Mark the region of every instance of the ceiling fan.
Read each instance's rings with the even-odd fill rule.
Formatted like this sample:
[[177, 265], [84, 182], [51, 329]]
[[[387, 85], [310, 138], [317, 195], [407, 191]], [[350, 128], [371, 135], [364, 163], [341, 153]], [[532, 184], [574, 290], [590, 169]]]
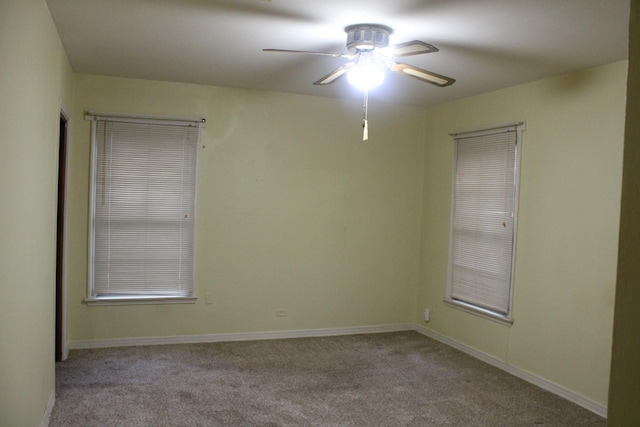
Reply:
[[278, 49], [262, 49], [268, 52], [298, 53], [345, 58], [351, 61], [317, 80], [314, 85], [326, 85], [334, 82], [346, 73], [359, 67], [377, 67], [383, 70], [388, 69], [394, 72], [410, 76], [422, 81], [442, 87], [453, 84], [455, 80], [451, 78], [407, 64], [395, 62], [393, 58], [411, 56], [439, 51], [436, 47], [423, 41], [415, 40], [389, 46], [389, 39], [392, 29], [384, 25], [372, 24], [356, 24], [344, 28], [347, 35], [347, 48], [350, 54]]
[[443, 87], [453, 84], [455, 79], [416, 67], [405, 63], [395, 62], [395, 58], [430, 53], [439, 51], [436, 47], [423, 41], [415, 40], [389, 46], [389, 39], [392, 29], [386, 26], [377, 24], [355, 24], [344, 28], [347, 35], [346, 45], [349, 53], [331, 53], [296, 50], [274, 49], [262, 49], [267, 52], [295, 53], [327, 56], [339, 58], [346, 58], [350, 61], [317, 80], [313, 85], [327, 85], [333, 83], [345, 74], [351, 84], [364, 90], [365, 97], [363, 126], [364, 130], [363, 140], [368, 140], [368, 123], [367, 118], [368, 90], [380, 85], [384, 79], [385, 70], [390, 70], [394, 72], [412, 77], [424, 82]]

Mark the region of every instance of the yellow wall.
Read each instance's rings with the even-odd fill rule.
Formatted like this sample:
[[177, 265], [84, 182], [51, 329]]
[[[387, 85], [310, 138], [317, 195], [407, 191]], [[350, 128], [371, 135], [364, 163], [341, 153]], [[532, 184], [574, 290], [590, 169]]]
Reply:
[[[419, 287], [416, 320], [433, 331], [497, 358], [513, 366], [558, 384], [601, 405], [606, 407], [612, 335], [613, 305], [616, 273], [627, 62], [623, 61], [554, 78], [523, 85], [431, 108], [426, 113], [427, 133], [424, 157], [423, 227]], [[513, 313], [515, 321], [511, 327], [458, 310], [443, 303], [447, 276], [453, 146], [447, 133], [520, 120], [526, 120], [526, 130], [523, 135]], [[431, 308], [431, 321], [425, 324], [421, 319], [423, 307]]]
[[[68, 335], [69, 341], [345, 327], [412, 323], [415, 304], [418, 264], [422, 154], [424, 135], [424, 109], [370, 104], [370, 141], [361, 142], [361, 103], [324, 98], [183, 84], [80, 75], [74, 79], [74, 129], [70, 186], [70, 242]], [[200, 298], [197, 304], [91, 307], [82, 304], [87, 284], [87, 227], [89, 194], [90, 122], [82, 120], [84, 110], [207, 118], [199, 158], [196, 289]], [[289, 310], [287, 318], [276, 318], [276, 308]], [[213, 292], [214, 303], [206, 306], [204, 292]]]
[[638, 357], [640, 353], [640, 244], [640, 192], [637, 187], [640, 182], [640, 118], [640, 3], [632, 2], [631, 9], [629, 59], [629, 74], [627, 94], [627, 116], [624, 151], [624, 169], [623, 176], [618, 275], [616, 295], [611, 377], [608, 420], [611, 426], [640, 426], [640, 406], [638, 402], [640, 395], [640, 365]]
[[0, 1], [0, 263], [0, 398], [0, 426], [39, 426], [54, 390], [54, 318], [56, 207], [60, 98], [68, 106], [71, 101], [71, 71], [45, 1]]

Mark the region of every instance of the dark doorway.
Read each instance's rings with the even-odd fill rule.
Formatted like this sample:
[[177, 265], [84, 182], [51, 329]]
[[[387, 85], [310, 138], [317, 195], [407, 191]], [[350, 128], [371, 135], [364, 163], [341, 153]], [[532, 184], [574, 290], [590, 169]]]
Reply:
[[59, 154], [57, 206], [57, 227], [56, 258], [56, 283], [55, 326], [55, 361], [62, 361], [64, 357], [63, 353], [64, 327], [64, 252], [64, 226], [66, 175], [67, 142], [68, 130], [68, 120], [62, 112], [60, 116], [59, 137]]

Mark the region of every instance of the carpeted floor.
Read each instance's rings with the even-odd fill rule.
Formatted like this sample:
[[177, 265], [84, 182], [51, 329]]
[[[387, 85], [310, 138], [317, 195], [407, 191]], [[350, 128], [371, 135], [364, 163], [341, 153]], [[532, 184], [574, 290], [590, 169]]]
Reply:
[[49, 426], [431, 426], [606, 426], [605, 420], [589, 411], [438, 342], [414, 332], [260, 341], [116, 348], [72, 351], [68, 360], [56, 365], [56, 399]]

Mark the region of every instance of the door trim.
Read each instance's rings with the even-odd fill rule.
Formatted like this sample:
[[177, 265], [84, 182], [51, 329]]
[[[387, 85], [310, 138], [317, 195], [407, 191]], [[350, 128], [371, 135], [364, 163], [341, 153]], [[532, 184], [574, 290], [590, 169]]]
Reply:
[[[59, 116], [59, 126], [62, 122], [66, 122], [66, 130], [63, 134], [58, 126], [59, 155], [64, 157], [59, 159], [57, 206], [62, 202], [62, 209], [56, 207], [57, 217], [56, 227], [57, 231], [56, 256], [56, 278], [55, 327], [54, 338], [56, 342], [54, 347], [55, 359], [66, 360], [68, 356], [67, 331], [67, 285], [66, 280], [68, 221], [67, 209], [68, 191], [68, 172], [71, 135], [71, 114], [62, 101], [60, 101]], [[63, 181], [62, 188], [59, 187], [61, 178]], [[62, 227], [62, 233], [59, 232]]]

